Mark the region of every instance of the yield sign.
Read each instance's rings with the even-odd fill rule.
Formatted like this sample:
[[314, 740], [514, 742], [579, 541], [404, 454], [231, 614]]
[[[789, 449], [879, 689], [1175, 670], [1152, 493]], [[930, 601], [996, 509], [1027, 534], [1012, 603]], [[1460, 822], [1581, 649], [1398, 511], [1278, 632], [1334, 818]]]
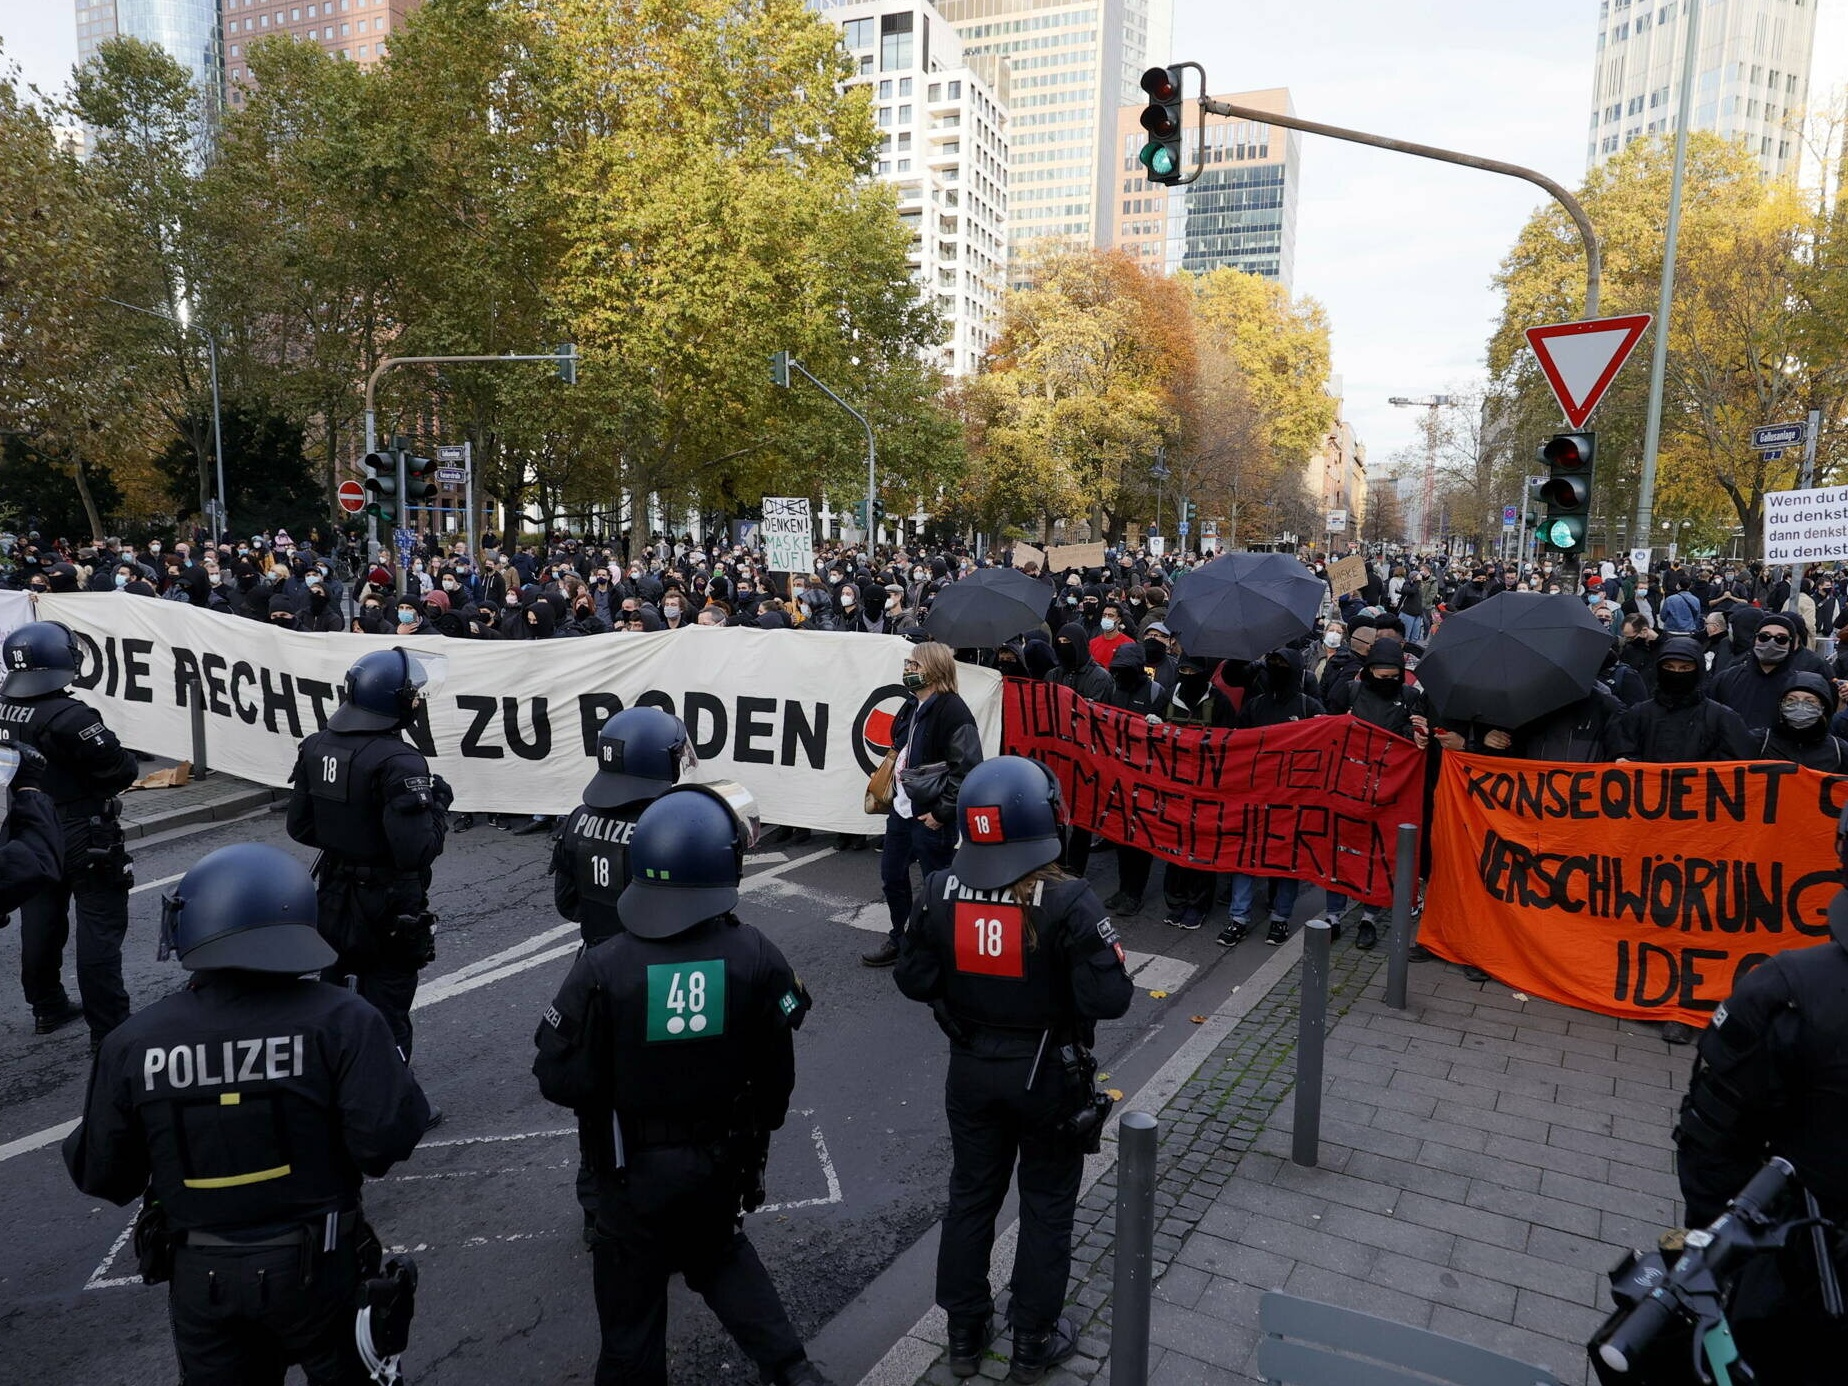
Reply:
[[1567, 323], [1525, 329], [1525, 334], [1547, 380], [1571, 427], [1581, 429], [1653, 319], [1648, 313]]
[[349, 513], [357, 513], [362, 510], [365, 503], [364, 492], [360, 482], [350, 479], [341, 482], [337, 493], [340, 507]]

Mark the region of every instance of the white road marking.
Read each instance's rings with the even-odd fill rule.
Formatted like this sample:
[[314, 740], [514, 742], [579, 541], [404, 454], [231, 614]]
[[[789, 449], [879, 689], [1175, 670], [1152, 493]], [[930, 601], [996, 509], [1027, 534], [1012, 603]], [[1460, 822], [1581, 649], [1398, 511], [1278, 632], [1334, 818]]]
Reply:
[[477, 1144], [507, 1142], [541, 1138], [551, 1138], [577, 1135], [576, 1128], [557, 1128], [546, 1130], [499, 1135], [486, 1135], [419, 1142], [418, 1150], [448, 1147], [459, 1147]]
[[0, 1162], [63, 1140], [80, 1123], [76, 1120], [71, 1120], [16, 1139], [0, 1146]]
[[129, 894], [134, 894], [154, 889], [180, 881], [186, 873], [182, 873], [137, 885], [130, 889]]
[[1198, 971], [1197, 966], [1180, 959], [1126, 950], [1125, 957], [1132, 979], [1138, 988], [1146, 990], [1162, 990], [1170, 992], [1177, 990]]
[[116, 1258], [132, 1236], [136, 1218], [140, 1215], [137, 1210], [114, 1241], [83, 1287], [85, 1291], [129, 1285], [137, 1285], [143, 1283], [139, 1274], [127, 1277], [105, 1278]]

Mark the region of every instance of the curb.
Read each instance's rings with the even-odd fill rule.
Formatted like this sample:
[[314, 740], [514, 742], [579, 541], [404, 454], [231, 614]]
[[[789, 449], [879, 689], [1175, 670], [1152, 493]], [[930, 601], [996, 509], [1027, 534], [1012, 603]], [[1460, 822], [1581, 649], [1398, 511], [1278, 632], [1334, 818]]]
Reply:
[[286, 797], [286, 791], [240, 781], [242, 788], [228, 790], [220, 797], [181, 808], [131, 817], [125, 813], [121, 821], [124, 838], [130, 841], [181, 828], [234, 818], [269, 805]]

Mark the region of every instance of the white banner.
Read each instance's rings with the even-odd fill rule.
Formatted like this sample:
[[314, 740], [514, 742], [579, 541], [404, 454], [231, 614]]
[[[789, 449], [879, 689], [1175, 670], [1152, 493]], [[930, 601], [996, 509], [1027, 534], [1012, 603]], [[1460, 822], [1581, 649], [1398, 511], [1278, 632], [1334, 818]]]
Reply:
[[1764, 493], [1764, 561], [1771, 563], [1803, 563], [1848, 558], [1848, 485]]
[[5, 590], [0, 592], [0, 640], [18, 628], [34, 620], [31, 597], [25, 591]]
[[[661, 706], [687, 721], [705, 780], [735, 778], [755, 793], [765, 822], [844, 832], [880, 831], [861, 808], [865, 782], [883, 754], [892, 718], [904, 701], [901, 664], [911, 646], [897, 636], [695, 627], [683, 631], [557, 639], [539, 643], [296, 633], [175, 603], [106, 593], [42, 597], [38, 614], [70, 625], [84, 650], [76, 694], [99, 709], [126, 746], [179, 759], [191, 756], [190, 676], [204, 680], [209, 764], [239, 777], [276, 787], [286, 785], [300, 738], [322, 726], [339, 702], [346, 670], [362, 653], [398, 643], [448, 657], [448, 677], [412, 737], [455, 790], [457, 810], [563, 814], [575, 806], [594, 769], [594, 737], [607, 716], [634, 703]], [[975, 715], [988, 755], [999, 751], [1001, 728], [999, 676], [991, 670], [959, 665], [959, 689]]]
[[808, 575], [814, 572], [813, 525], [809, 500], [805, 497], [795, 498], [764, 497], [762, 501], [763, 517], [761, 535], [764, 551], [764, 566], [769, 571]]

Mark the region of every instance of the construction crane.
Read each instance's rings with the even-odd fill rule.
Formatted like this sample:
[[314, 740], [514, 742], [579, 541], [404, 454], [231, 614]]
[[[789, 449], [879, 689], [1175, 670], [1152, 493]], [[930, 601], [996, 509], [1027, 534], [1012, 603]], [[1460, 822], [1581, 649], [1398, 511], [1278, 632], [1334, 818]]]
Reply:
[[1436, 410], [1453, 404], [1456, 398], [1448, 395], [1431, 395], [1422, 397], [1389, 397], [1389, 403], [1395, 406], [1428, 408], [1432, 411], [1427, 420], [1426, 435], [1426, 460], [1420, 487], [1419, 541], [1426, 544], [1439, 536], [1432, 533], [1436, 508]]

